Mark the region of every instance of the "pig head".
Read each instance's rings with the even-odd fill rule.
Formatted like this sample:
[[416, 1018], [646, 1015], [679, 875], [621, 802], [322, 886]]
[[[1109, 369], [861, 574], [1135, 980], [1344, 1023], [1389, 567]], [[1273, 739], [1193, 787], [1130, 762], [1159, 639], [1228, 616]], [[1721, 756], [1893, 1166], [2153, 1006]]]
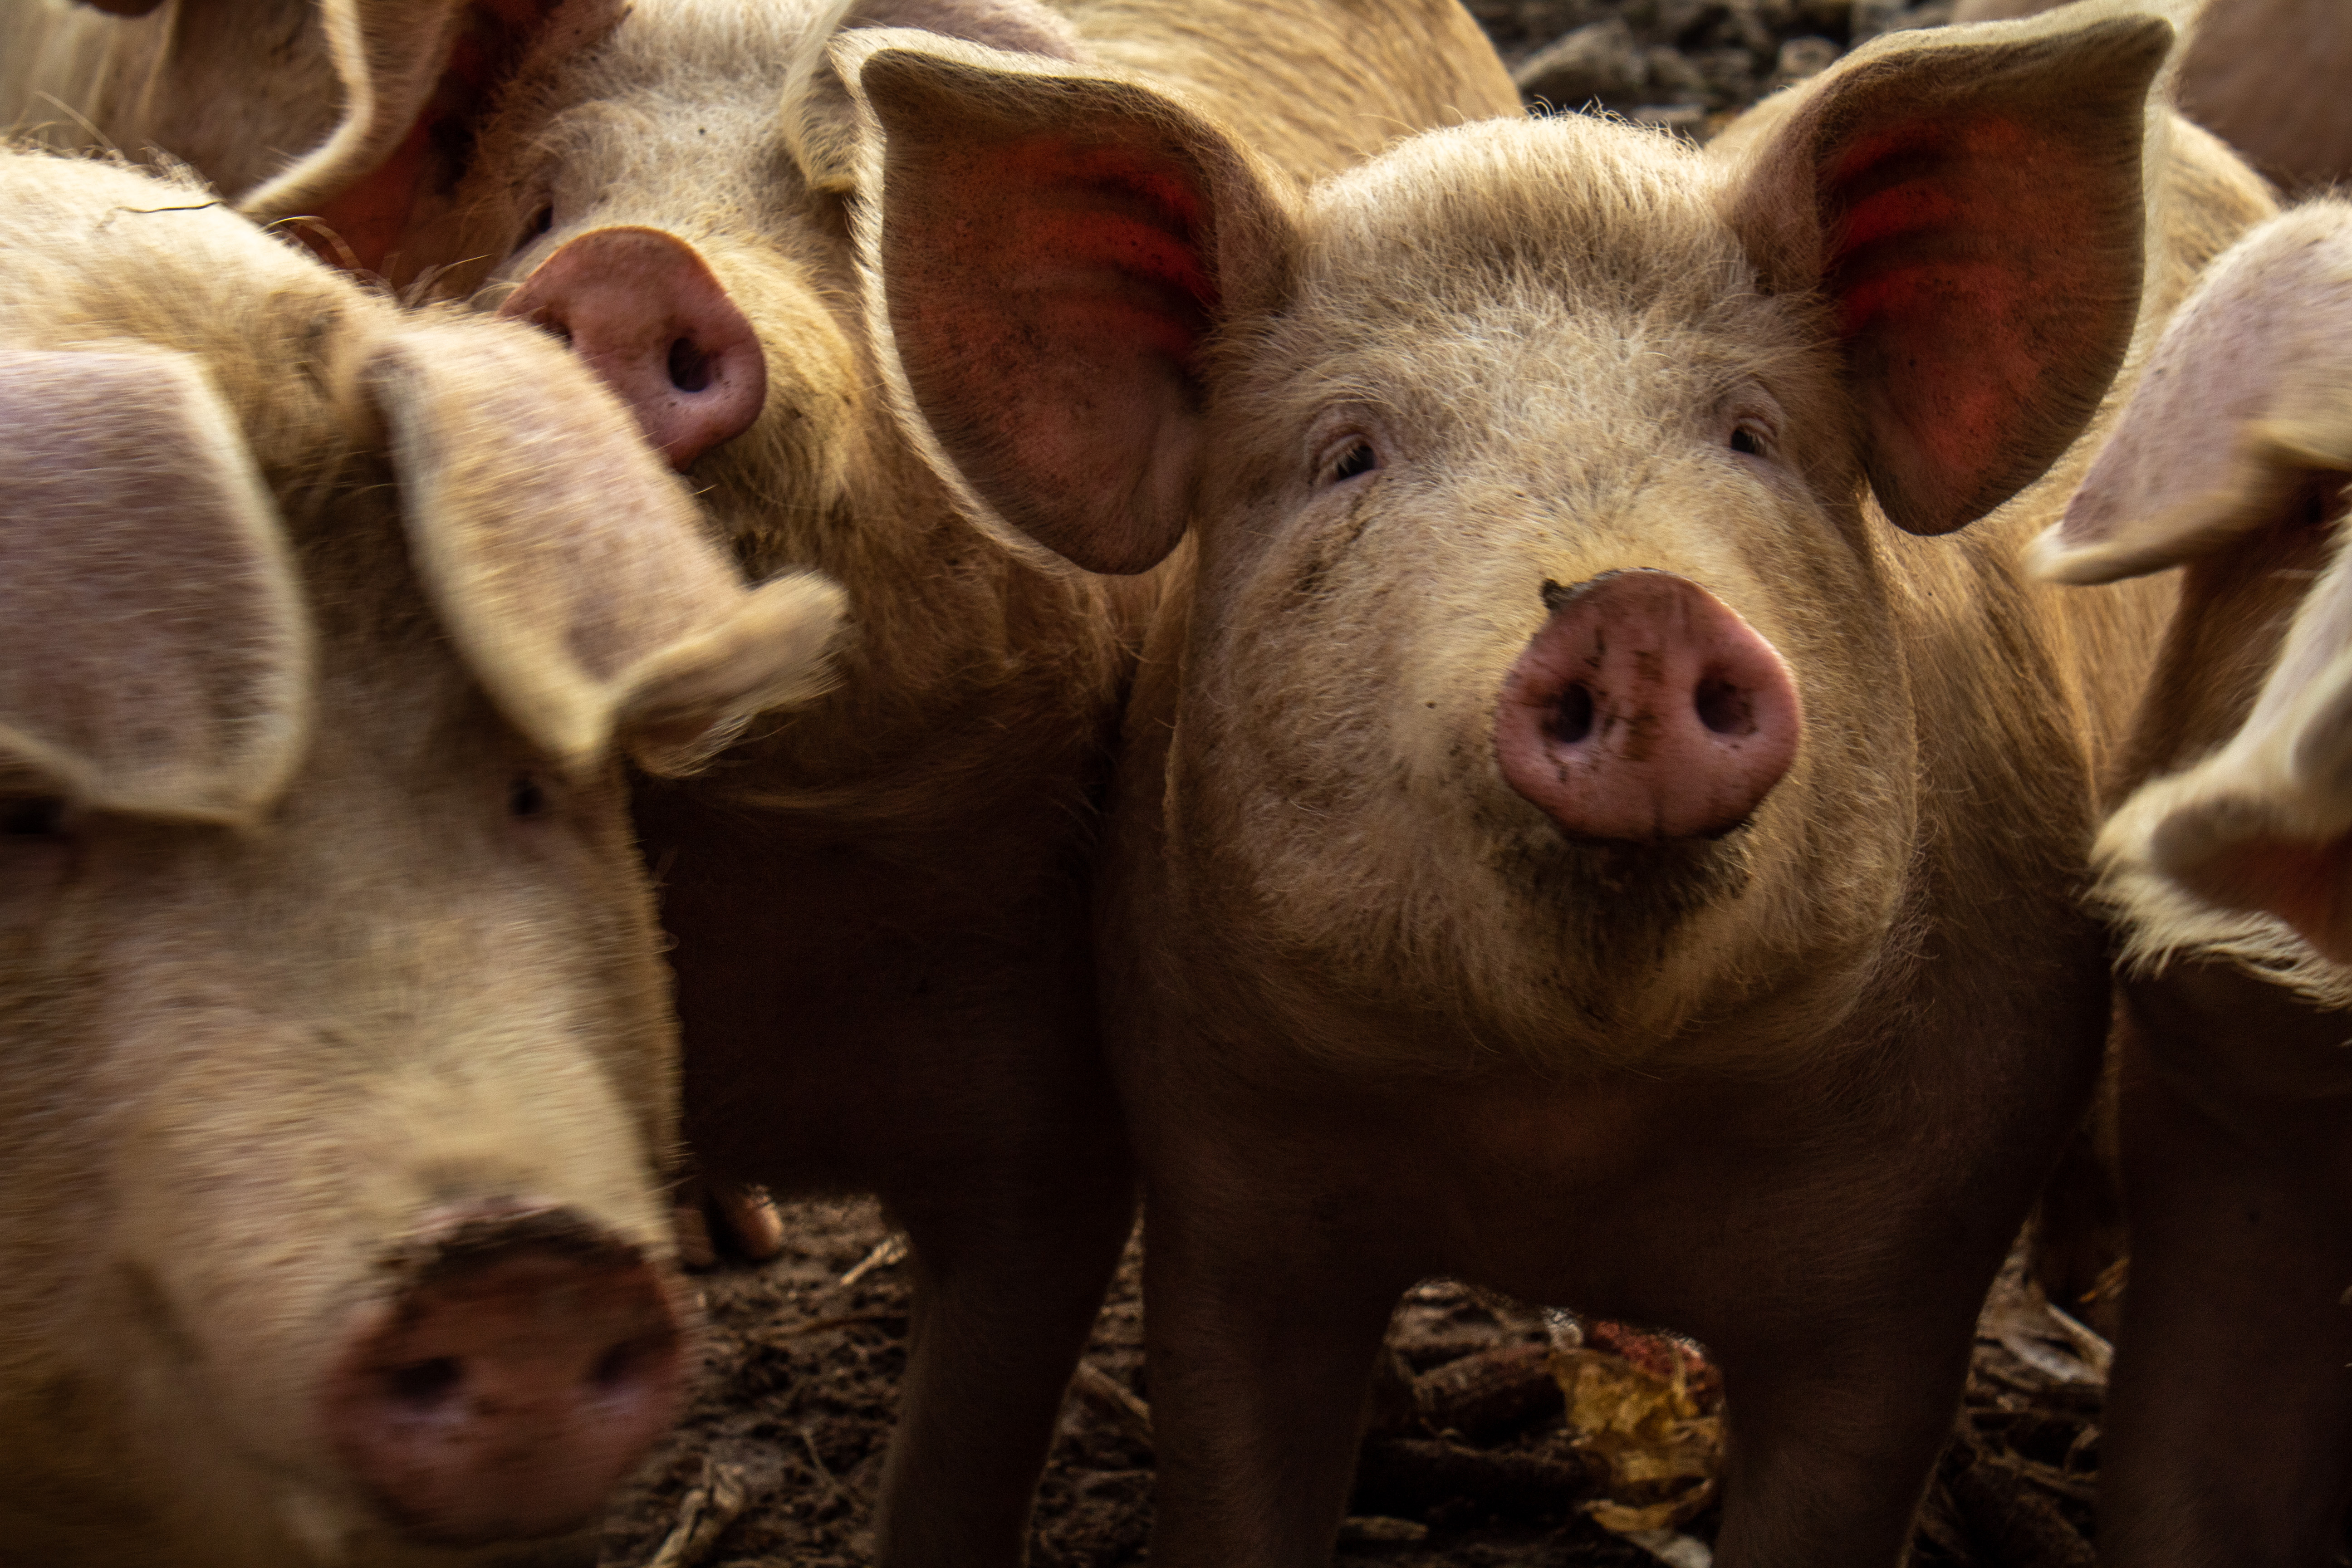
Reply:
[[2168, 331], [2135, 398], [2056, 526], [2035, 544], [2038, 567], [2059, 581], [2102, 584], [2186, 563], [2188, 598], [2144, 714], [2133, 767], [2138, 789], [2103, 830], [2097, 856], [2139, 965], [2187, 949], [2228, 949], [2263, 967], [2280, 965], [2339, 1006], [2347, 994], [2329, 972], [2352, 962], [2352, 904], [2347, 901], [2346, 836], [2352, 833], [2352, 674], [2342, 666], [2352, 643], [2352, 597], [2337, 531], [2344, 474], [2352, 468], [2352, 388], [2344, 345], [2352, 342], [2352, 207], [2321, 200], [2278, 217], [2218, 261]]
[[579, 1533], [675, 1411], [690, 1358], [693, 1312], [674, 1277], [662, 1184], [675, 1133], [674, 1036], [616, 752], [662, 771], [692, 767], [760, 710], [816, 691], [837, 595], [806, 578], [748, 593], [697, 531], [689, 501], [631, 437], [625, 416], [554, 346], [499, 323], [399, 320], [388, 307], [175, 185], [97, 164], [22, 153], [0, 161], [0, 192], [22, 237], [0, 259], [0, 404], [11, 438], [0, 460], [0, 1532], [25, 1561], [252, 1564], [585, 1561]]

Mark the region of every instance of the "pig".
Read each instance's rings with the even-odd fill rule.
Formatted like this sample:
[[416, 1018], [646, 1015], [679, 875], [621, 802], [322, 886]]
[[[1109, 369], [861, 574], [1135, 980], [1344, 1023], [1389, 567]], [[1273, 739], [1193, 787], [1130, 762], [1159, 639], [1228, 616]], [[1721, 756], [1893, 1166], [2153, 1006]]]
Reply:
[[113, 149], [143, 160], [158, 154], [194, 170], [256, 222], [285, 223], [329, 260], [407, 286], [449, 258], [450, 195], [469, 164], [470, 129], [538, 52], [575, 51], [610, 27], [624, 8], [616, 0], [0, 0], [0, 131], [64, 150]]
[[632, 838], [620, 753], [662, 773], [698, 765], [766, 710], [815, 694], [841, 608], [838, 589], [805, 574], [748, 591], [623, 411], [570, 356], [530, 329], [444, 310], [411, 315], [207, 201], [200, 188], [98, 162], [17, 151], [0, 162], [0, 1557], [11, 1563], [285, 1568], [588, 1563], [604, 1497], [671, 1421], [691, 1358], [695, 1310], [676, 1272], [664, 1186], [676, 1140], [676, 1037], [649, 889]]
[[[2344, 90], [2352, 79], [2352, 10], [2338, 0], [2205, 0], [2182, 64], [2178, 90], [2182, 110], [2232, 143], [2268, 177], [2290, 190], [2310, 191], [2352, 178], [2352, 105]], [[1953, 20], [1963, 23], [2014, 17], [2043, 11], [2059, 0], [1958, 0]]]
[[1723, 1366], [1731, 1435], [1716, 1560], [1726, 1566], [1895, 1564], [1956, 1405], [1979, 1302], [2095, 1078], [2110, 996], [2103, 930], [2079, 900], [2103, 785], [2170, 602], [2162, 582], [2074, 597], [2027, 580], [2016, 555], [2079, 476], [2115, 378], [2202, 263], [2273, 207], [2258, 176], [2149, 95], [2173, 36], [2164, 20], [2108, 2], [2022, 23], [1889, 35], [1760, 110], [1758, 121], [1709, 149], [1581, 115], [1436, 129], [1297, 191], [1213, 120], [1136, 77], [890, 32], [837, 45], [870, 125], [857, 229], [881, 364], [911, 437], [987, 525], [1091, 574], [1178, 573], [1149, 632], [1119, 754], [1097, 901], [1106, 1039], [1145, 1187], [1147, 1367], [1158, 1456], [1153, 1564], [1262, 1568], [1326, 1560], [1345, 1504], [1370, 1372], [1400, 1289], [1433, 1274], [1698, 1336]]
[[1098, 1039], [1090, 937], [1091, 854], [1110, 751], [1154, 584], [1089, 579], [972, 524], [903, 437], [878, 392], [847, 222], [857, 205], [855, 110], [825, 50], [836, 32], [895, 20], [1051, 58], [1113, 59], [1213, 105], [1301, 175], [1345, 166], [1402, 132], [1520, 109], [1493, 50], [1454, 0], [1106, 0], [1055, 11], [1013, 0], [880, 0], [866, 6], [640, 0], [597, 46], [529, 66], [473, 139], [472, 171], [452, 199], [468, 237], [436, 285], [557, 333], [635, 408], [643, 435], [695, 486], [708, 527], [756, 577], [788, 565], [821, 568], [843, 583], [855, 611], [839, 687], [781, 730], [748, 738], [693, 781], [646, 783], [634, 806], [646, 856], [659, 869], [684, 1043], [684, 1127], [701, 1170], [721, 1190], [877, 1192], [910, 1241], [915, 1295], [899, 1412], [876, 1505], [876, 1554], [888, 1564], [1014, 1563], [1060, 1400], [1135, 1215], [1132, 1167]]
[[2346, 475], [2352, 470], [2352, 205], [2320, 200], [2264, 223], [2218, 260], [2169, 327], [2110, 438], [2033, 560], [2054, 581], [2104, 584], [2179, 565], [2179, 604], [2127, 748], [2129, 794], [2096, 841], [2097, 900], [2117, 922], [2123, 979], [2119, 1121], [2132, 1259], [2102, 1445], [2099, 1527], [2103, 1560], [2120, 1565], [2327, 1563], [2338, 1552], [2352, 1482], [2352, 1317], [2344, 1301], [2352, 1275], [2352, 1067], [2343, 1053], [2352, 1000], [2352, 921], [2345, 858], [2352, 800], [2344, 763], [2352, 564], [2345, 553]]

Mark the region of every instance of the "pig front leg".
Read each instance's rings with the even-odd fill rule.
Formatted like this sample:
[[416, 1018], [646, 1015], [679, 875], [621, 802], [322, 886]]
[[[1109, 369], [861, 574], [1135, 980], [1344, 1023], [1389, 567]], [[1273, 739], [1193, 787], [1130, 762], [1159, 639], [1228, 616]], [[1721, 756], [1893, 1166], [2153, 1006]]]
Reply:
[[1146, 1196], [1146, 1339], [1157, 1457], [1155, 1521], [1149, 1556], [1157, 1568], [1290, 1568], [1328, 1561], [1349, 1494], [1371, 1368], [1398, 1294], [1410, 1277], [1378, 1266], [1333, 1204], [1286, 1190], [1285, 1175], [1232, 1158], [1154, 1163]]
[[1794, 1321], [1781, 1342], [1723, 1354], [1730, 1443], [1724, 1484], [1724, 1512], [1714, 1560], [1722, 1568], [1885, 1568], [1903, 1562], [1922, 1494], [1959, 1401], [1971, 1340], [1968, 1309]]
[[[1106, 1095], [1095, 1116], [1055, 1118], [1067, 1134], [1057, 1148], [999, 1161], [959, 1161], [950, 1179], [924, 1181], [918, 1190], [884, 1195], [909, 1238], [915, 1290], [898, 1422], [889, 1451], [877, 1517], [877, 1559], [886, 1568], [1004, 1568], [1022, 1560], [1031, 1501], [1066, 1390], [1131, 1227], [1135, 1206], [1132, 1169], [1115, 1110]], [[1003, 1109], [974, 1107], [975, 1119]]]
[[[2342, 1161], [2347, 1121], [2344, 1099], [2233, 1093], [2166, 1076], [2137, 1033], [2126, 1037], [2123, 1115], [2132, 1252], [2104, 1446], [2099, 1517], [2102, 1561], [2123, 1568], [2310, 1568], [2336, 1560], [2352, 1476], [2352, 1310], [2342, 1303], [2352, 1277], [2345, 1213], [2322, 1175]], [[2220, 1058], [2250, 1040], [2204, 1041]], [[2339, 1054], [2333, 1038], [2313, 1049]]]

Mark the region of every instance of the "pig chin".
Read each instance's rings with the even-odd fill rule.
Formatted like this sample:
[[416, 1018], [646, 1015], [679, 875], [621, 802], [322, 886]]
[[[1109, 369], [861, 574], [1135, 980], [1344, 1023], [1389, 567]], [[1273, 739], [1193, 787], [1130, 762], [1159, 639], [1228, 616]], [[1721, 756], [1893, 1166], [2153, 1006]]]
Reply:
[[1632, 944], [1652, 949], [1701, 912], [1740, 898], [1753, 879], [1749, 824], [1742, 823], [1717, 837], [1635, 842], [1594, 841], [1573, 838], [1550, 823], [1518, 824], [1508, 851], [1497, 858], [1493, 868], [1511, 898], [1549, 912], [1565, 927], [1565, 943], [1603, 960]]

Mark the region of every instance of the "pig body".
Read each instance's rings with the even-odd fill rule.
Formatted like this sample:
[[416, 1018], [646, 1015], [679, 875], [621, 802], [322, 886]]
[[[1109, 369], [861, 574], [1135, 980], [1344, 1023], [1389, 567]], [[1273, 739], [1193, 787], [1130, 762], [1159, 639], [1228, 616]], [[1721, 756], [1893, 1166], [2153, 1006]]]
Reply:
[[[977, 530], [901, 436], [879, 394], [847, 226], [855, 181], [852, 109], [824, 52], [847, 7], [645, 1], [600, 45], [520, 79], [509, 110], [485, 125], [461, 206], [476, 227], [463, 252], [499, 258], [479, 298], [552, 329], [635, 403], [646, 432], [694, 481], [709, 523], [757, 575], [785, 563], [821, 566], [849, 587], [856, 628], [837, 689], [776, 734], [752, 736], [693, 783], [648, 784], [635, 805], [647, 857], [659, 869], [686, 1044], [683, 1093], [688, 1142], [715, 1180], [785, 1191], [877, 1191], [911, 1241], [918, 1291], [900, 1413], [877, 1514], [885, 1563], [1012, 1563], [1063, 1390], [1133, 1217], [1133, 1173], [1099, 1044], [1089, 935], [1091, 852], [1118, 715], [1154, 583], [1109, 583], [1041, 565], [1034, 550]], [[847, 20], [902, 19], [1066, 57], [1100, 47], [1260, 122], [1265, 138], [1303, 175], [1342, 164], [1405, 129], [1518, 109], [1506, 76], [1465, 13], [1448, 3], [1073, 5], [1066, 12], [976, 3], [866, 7]]]
[[[2352, 79], [2352, 14], [2334, 0], [2205, 0], [2183, 62], [2178, 89], [2182, 110], [2231, 142], [2270, 178], [2289, 189], [2315, 190], [2352, 177], [2352, 108], [2347, 104], [2344, 84]], [[1954, 12], [1955, 23], [2003, 19], [2045, 11], [2056, 0], [1960, 0]]]
[[[1113, 1058], [1145, 1178], [1150, 1370], [1159, 1465], [1153, 1563], [1275, 1565], [1326, 1555], [1343, 1506], [1369, 1368], [1400, 1289], [1434, 1272], [1698, 1334], [1724, 1364], [1733, 1432], [1719, 1563], [1893, 1563], [1949, 1421], [1981, 1294], [2092, 1083], [2108, 1010], [2103, 935], [2077, 903], [2084, 848], [2168, 603], [2160, 585], [2086, 605], [2030, 584], [2013, 557], [2081, 469], [2079, 434], [2124, 354], [2140, 293], [2141, 93], [2169, 37], [2163, 24], [2102, 5], [2044, 25], [1882, 39], [1710, 153], [1579, 117], [1431, 132], [1291, 197], [1238, 144], [1136, 82], [892, 35], [864, 46], [858, 82], [877, 124], [863, 228], [893, 384], [921, 439], [973, 508], [1097, 571], [1148, 566], [1189, 530], [1195, 556], [1148, 640], [1116, 783], [1100, 939]], [[2268, 202], [2261, 184], [2211, 139], [2184, 128], [2153, 156], [2168, 226], [2147, 253], [2149, 315]], [[2041, 171], [2013, 182], [1974, 162], [2026, 128]], [[2091, 244], [2070, 257], [2022, 237], [2051, 201]], [[971, 168], [1017, 163], [1027, 175], [964, 202]]]
[[815, 689], [836, 595], [812, 578], [746, 593], [616, 406], [554, 347], [499, 323], [410, 317], [217, 207], [197, 188], [96, 163], [16, 152], [0, 157], [0, 402], [11, 437], [0, 464], [0, 1558], [13, 1563], [447, 1565], [588, 1561], [603, 1498], [671, 1418], [692, 1323], [673, 1270], [662, 1185], [675, 1135], [675, 1034], [614, 743], [655, 767], [690, 766], [759, 709]]
[[2352, 587], [2342, 547], [2343, 485], [2352, 447], [2352, 207], [2327, 200], [2270, 221], [2220, 259], [2167, 333], [2142, 384], [2059, 525], [2038, 546], [2043, 569], [2065, 581], [2099, 582], [2180, 564], [2180, 603], [2131, 740], [2127, 798], [2100, 834], [2101, 901], [2116, 919], [2124, 958], [2120, 1123], [2131, 1262], [2103, 1447], [2100, 1527], [2103, 1559], [2121, 1564], [2323, 1563], [2337, 1550], [2352, 1481], [2352, 1404], [2341, 1379], [2352, 1345], [2342, 1293], [2352, 1270], [2346, 1221], [2352, 1209], [2352, 1068], [2343, 1052], [2352, 986], [2344, 844], [2352, 805], [2338, 763], [2347, 688], [2342, 663]]

